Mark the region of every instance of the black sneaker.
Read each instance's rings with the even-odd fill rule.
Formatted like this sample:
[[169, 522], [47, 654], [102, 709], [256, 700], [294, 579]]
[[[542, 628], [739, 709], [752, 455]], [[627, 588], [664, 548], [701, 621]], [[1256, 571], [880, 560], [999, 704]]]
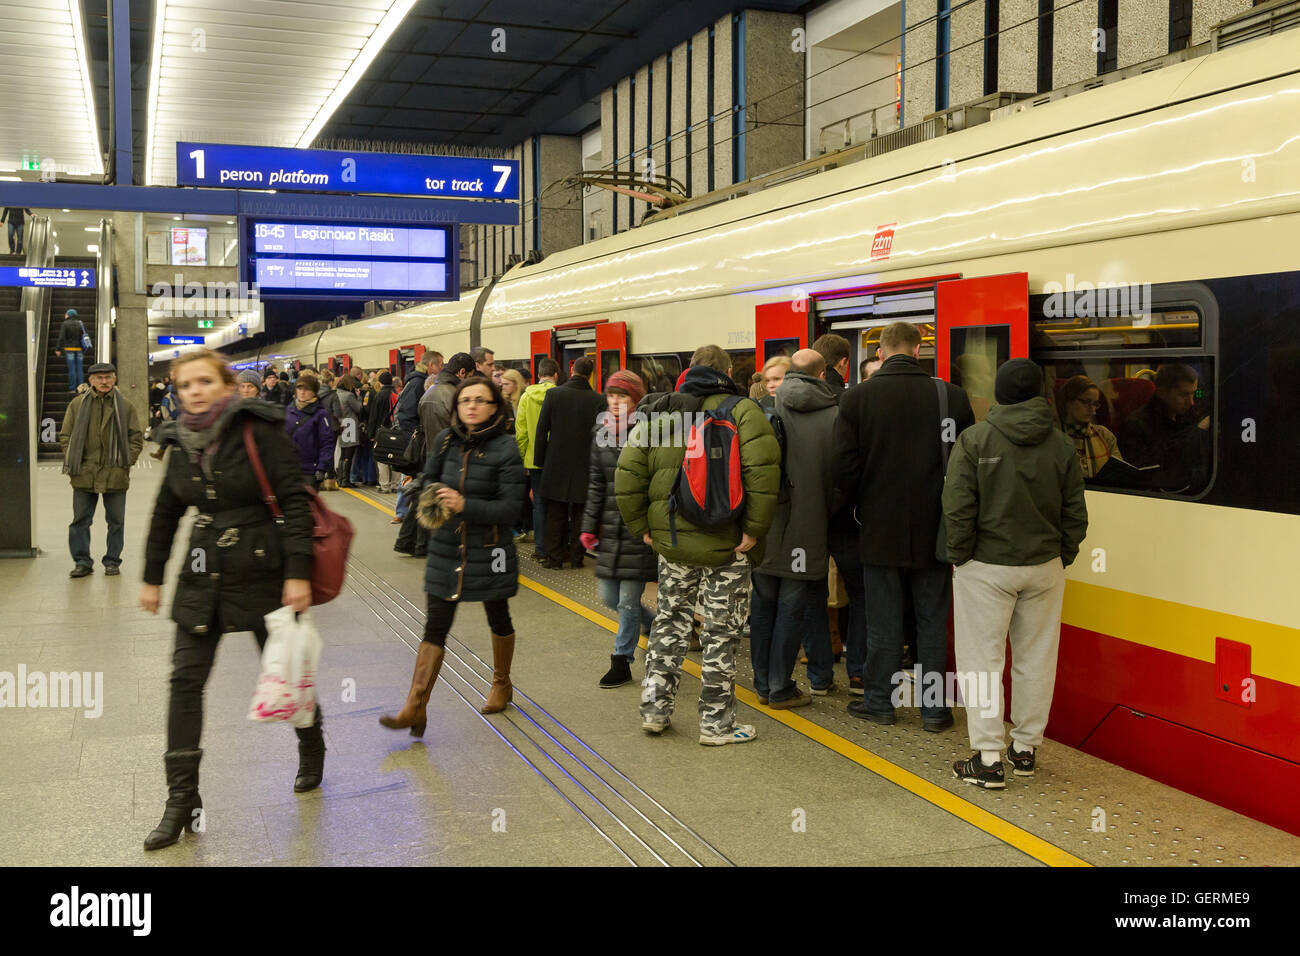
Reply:
[[896, 723], [896, 716], [893, 712], [881, 713], [874, 712], [867, 709], [865, 699], [852, 701], [845, 709], [852, 716], [882, 725], [892, 725]]
[[81, 564], [77, 564], [72, 570], [69, 575], [70, 578], [79, 578], [91, 575], [93, 572], [93, 567]]
[[980, 752], [974, 752], [970, 758], [954, 762], [953, 766], [954, 776], [968, 783], [987, 789], [1005, 789], [1005, 780], [1002, 762], [998, 761], [992, 767], [983, 765]]
[[1022, 751], [1017, 751], [1013, 742], [1007, 747], [1007, 759], [1011, 764], [1015, 775], [1029, 777], [1034, 775], [1035, 769], [1035, 760], [1036, 752], [1031, 750], [1027, 753]]
[[923, 717], [922, 724], [925, 731], [934, 733], [938, 733], [953, 727], [954, 723], [953, 715], [949, 714], [945, 716], [927, 717]]
[[106, 564], [104, 567], [104, 574], [107, 576], [113, 576], [120, 575], [120, 565], [114, 564]]
[[848, 690], [850, 695], [859, 696], [864, 696], [864, 683], [862, 677], [850, 677], [848, 683]]

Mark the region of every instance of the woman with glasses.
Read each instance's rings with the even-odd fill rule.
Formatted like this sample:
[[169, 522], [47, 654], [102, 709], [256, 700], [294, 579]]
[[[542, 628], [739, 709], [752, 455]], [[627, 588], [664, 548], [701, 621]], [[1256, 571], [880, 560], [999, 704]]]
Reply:
[[1110, 458], [1121, 458], [1114, 434], [1106, 427], [1095, 423], [1093, 419], [1102, 403], [1100, 388], [1085, 375], [1076, 375], [1069, 379], [1062, 390], [1060, 415], [1063, 429], [1072, 440], [1085, 479], [1094, 477]]
[[525, 506], [527, 481], [515, 438], [507, 429], [506, 400], [492, 380], [476, 375], [459, 382], [453, 400], [452, 424], [431, 439], [418, 504], [420, 523], [430, 530], [426, 568], [427, 616], [408, 698], [397, 715], [380, 717], [381, 724], [392, 729], [409, 728], [412, 736], [424, 735], [428, 701], [443, 661], [445, 640], [460, 602], [483, 602], [490, 629], [493, 654], [493, 680], [481, 713], [501, 712], [512, 699], [510, 672], [515, 636], [507, 602], [517, 591], [518, 571], [512, 529]]

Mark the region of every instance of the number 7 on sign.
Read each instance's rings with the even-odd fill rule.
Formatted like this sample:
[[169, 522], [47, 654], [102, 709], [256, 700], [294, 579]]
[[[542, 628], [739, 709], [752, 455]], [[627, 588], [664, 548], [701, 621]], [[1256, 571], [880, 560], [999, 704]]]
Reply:
[[495, 164], [491, 166], [493, 171], [501, 174], [499, 181], [494, 188], [494, 192], [500, 193], [505, 186], [511, 172], [511, 167], [506, 165], [498, 165]]

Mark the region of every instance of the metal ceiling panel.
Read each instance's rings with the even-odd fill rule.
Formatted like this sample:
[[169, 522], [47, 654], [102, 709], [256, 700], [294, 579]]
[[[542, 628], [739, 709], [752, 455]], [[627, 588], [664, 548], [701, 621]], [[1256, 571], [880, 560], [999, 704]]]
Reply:
[[105, 170], [95, 109], [93, 79], [89, 70], [83, 12], [80, 0], [0, 0], [0, 20], [4, 31], [0, 49], [0, 87], [6, 94], [0, 101], [0, 171], [22, 170], [32, 161], [40, 162], [43, 171], [52, 163], [58, 176], [101, 176]]
[[318, 0], [309, 4], [284, 0], [227, 0], [217, 12], [204, 0], [155, 0], [145, 163], [145, 184], [170, 185], [175, 183], [175, 142], [183, 140], [259, 145], [308, 146], [348, 94], [416, 0]]

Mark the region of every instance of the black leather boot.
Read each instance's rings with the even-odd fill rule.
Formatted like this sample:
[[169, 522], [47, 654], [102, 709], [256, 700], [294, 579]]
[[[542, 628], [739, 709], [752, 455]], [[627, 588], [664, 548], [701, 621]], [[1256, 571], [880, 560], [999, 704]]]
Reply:
[[293, 790], [298, 793], [310, 791], [319, 787], [322, 781], [324, 759], [326, 749], [323, 736], [323, 717], [318, 705], [315, 725], [308, 728], [294, 728], [298, 738], [299, 760], [298, 771]]
[[144, 848], [147, 852], [176, 844], [185, 830], [196, 832], [202, 809], [202, 803], [198, 790], [198, 770], [203, 750], [168, 751], [164, 756], [169, 795], [161, 821], [145, 840]]

